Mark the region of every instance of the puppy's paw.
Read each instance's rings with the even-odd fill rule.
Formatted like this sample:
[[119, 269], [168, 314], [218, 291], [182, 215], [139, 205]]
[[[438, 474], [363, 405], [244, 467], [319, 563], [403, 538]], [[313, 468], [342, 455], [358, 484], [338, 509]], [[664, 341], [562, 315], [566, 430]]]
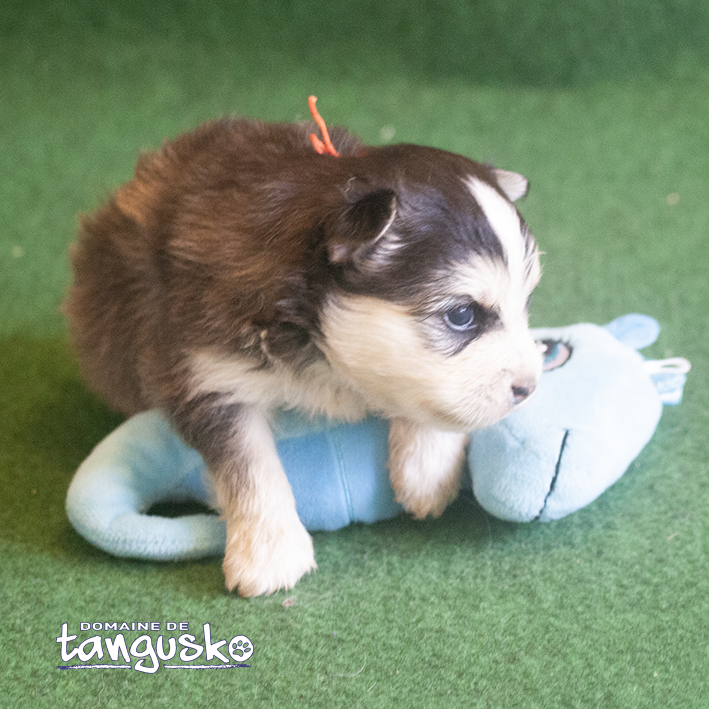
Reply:
[[397, 501], [418, 520], [428, 516], [438, 517], [458, 495], [467, 439], [465, 434], [447, 432], [434, 429], [401, 419], [391, 420], [389, 443], [389, 461], [390, 477]]
[[[440, 516], [449, 504], [455, 500], [459, 492], [460, 484], [458, 476], [454, 479], [450, 478], [436, 483], [418, 487], [413, 487], [408, 484], [400, 485], [392, 482], [395, 492], [395, 499], [416, 519], [423, 519], [428, 516], [436, 518]], [[417, 477], [426, 478], [428, 472], [424, 467], [411, 472], [412, 465], [408, 465], [404, 475], [409, 475], [413, 472]]]
[[280, 589], [291, 589], [304, 574], [316, 569], [312, 539], [293, 511], [294, 518], [248, 521], [242, 519], [228, 522], [227, 544], [223, 567], [227, 589], [232, 592], [236, 587], [240, 596], [247, 597], [270, 594]]

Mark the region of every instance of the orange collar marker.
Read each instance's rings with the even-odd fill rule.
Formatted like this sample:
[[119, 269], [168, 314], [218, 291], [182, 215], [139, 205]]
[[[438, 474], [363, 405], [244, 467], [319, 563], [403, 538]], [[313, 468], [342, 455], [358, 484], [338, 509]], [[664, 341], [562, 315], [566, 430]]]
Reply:
[[320, 129], [323, 139], [322, 141], [313, 133], [310, 134], [310, 139], [317, 154], [328, 154], [337, 157], [341, 156], [332, 143], [324, 120], [316, 109], [317, 96], [311, 95], [308, 100], [310, 113]]

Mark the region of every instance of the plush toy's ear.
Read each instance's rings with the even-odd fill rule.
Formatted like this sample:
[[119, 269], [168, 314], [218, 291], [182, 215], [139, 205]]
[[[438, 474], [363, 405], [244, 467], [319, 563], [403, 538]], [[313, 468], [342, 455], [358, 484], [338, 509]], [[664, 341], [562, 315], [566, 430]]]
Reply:
[[359, 257], [367, 252], [386, 234], [394, 220], [397, 209], [397, 199], [393, 190], [381, 188], [372, 188], [366, 189], [361, 185], [352, 184], [347, 191], [348, 203], [336, 219], [328, 241], [328, 252], [331, 263], [339, 264], [356, 263]]
[[518, 173], [501, 169], [494, 170], [498, 185], [510, 201], [514, 202], [526, 195], [528, 190], [528, 181], [526, 177]]

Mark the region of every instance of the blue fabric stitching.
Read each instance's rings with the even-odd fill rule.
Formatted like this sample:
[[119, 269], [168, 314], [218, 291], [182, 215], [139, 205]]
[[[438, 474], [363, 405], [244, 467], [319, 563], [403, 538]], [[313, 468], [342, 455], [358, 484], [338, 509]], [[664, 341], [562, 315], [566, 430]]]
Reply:
[[331, 430], [331, 439], [336, 456], [338, 466], [337, 467], [338, 475], [340, 479], [345, 498], [346, 506], [350, 524], [354, 519], [354, 512], [347, 479], [346, 470], [346, 459], [342, 452], [339, 433], [337, 428]]

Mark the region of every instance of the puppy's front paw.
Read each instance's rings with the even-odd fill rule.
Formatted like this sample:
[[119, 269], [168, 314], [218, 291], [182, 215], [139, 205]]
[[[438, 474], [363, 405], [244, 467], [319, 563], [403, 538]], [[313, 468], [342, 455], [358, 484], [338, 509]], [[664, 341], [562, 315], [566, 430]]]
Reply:
[[418, 520], [430, 515], [437, 518], [458, 495], [467, 435], [437, 430], [401, 419], [395, 419], [391, 421], [389, 441], [390, 454], [389, 459], [390, 477], [397, 501]]
[[227, 544], [223, 567], [227, 590], [238, 589], [239, 595], [246, 597], [270, 594], [280, 589], [290, 589], [306, 573], [316, 569], [312, 539], [294, 512], [285, 519], [229, 520], [227, 527]]

